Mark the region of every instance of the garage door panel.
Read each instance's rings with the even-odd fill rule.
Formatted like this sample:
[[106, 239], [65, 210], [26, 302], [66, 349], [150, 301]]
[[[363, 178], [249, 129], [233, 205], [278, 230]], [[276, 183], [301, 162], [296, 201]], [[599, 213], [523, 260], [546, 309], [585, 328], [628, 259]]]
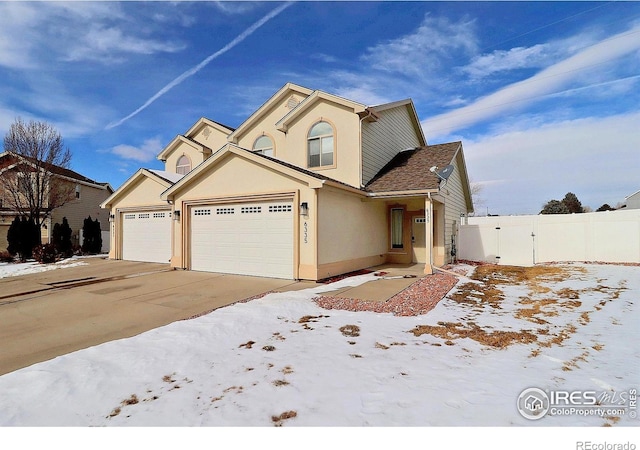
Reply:
[[293, 278], [293, 210], [291, 200], [277, 202], [258, 202], [218, 206], [196, 207], [191, 209], [191, 269], [197, 270], [282, 278]]
[[147, 211], [143, 212], [129, 212], [122, 215], [123, 230], [122, 251], [122, 259], [126, 260], [148, 262], [168, 263], [171, 257], [171, 215], [169, 211]]

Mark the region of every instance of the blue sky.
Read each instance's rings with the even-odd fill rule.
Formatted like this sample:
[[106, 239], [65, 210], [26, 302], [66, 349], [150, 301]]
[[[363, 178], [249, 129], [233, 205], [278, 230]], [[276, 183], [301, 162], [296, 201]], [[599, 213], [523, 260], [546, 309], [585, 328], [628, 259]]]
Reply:
[[627, 1], [601, 2], [544, 2], [271, 2], [78, 2], [62, 3], [0, 2], [0, 133], [3, 137], [15, 117], [48, 121], [60, 131], [73, 154], [72, 168], [91, 178], [119, 186], [140, 167], [163, 168], [155, 157], [176, 135], [186, 132], [201, 116], [235, 127], [287, 82], [327, 91], [370, 105], [412, 97], [430, 145], [462, 139], [471, 181], [482, 186], [476, 210], [480, 214], [536, 214], [549, 199], [561, 199], [569, 190], [594, 210], [604, 203], [615, 205], [640, 187], [640, 3]]

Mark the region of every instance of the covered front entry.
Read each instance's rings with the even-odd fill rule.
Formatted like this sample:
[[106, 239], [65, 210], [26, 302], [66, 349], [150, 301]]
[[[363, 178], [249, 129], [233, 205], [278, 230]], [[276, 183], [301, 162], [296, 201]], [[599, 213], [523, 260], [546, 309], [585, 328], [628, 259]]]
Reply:
[[151, 211], [137, 211], [125, 212], [121, 213], [122, 227], [122, 259], [133, 261], [165, 263], [171, 262], [171, 214], [169, 210], [153, 210]]
[[292, 200], [280, 200], [197, 206], [190, 206], [190, 247], [191, 261], [190, 268], [193, 270], [289, 279], [294, 279], [294, 209]]

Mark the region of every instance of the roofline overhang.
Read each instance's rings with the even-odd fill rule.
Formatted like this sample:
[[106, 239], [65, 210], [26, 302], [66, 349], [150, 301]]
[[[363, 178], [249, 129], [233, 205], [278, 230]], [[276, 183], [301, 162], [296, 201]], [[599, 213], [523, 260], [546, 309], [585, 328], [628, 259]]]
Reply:
[[368, 193], [368, 196], [372, 198], [401, 198], [412, 197], [427, 197], [435, 195], [439, 195], [439, 189], [429, 189], [427, 190], [413, 190], [395, 191], [373, 192]]
[[104, 201], [99, 206], [104, 209], [111, 209], [111, 206], [117, 198], [118, 198], [126, 191], [128, 187], [143, 176], [154, 179], [154, 180], [167, 187], [171, 187], [171, 182], [163, 178], [149, 170], [144, 168], [140, 168], [115, 191]]
[[[168, 187], [161, 195], [161, 199], [165, 201], [172, 200], [174, 195], [192, 180], [198, 178], [203, 171], [216, 163], [230, 153], [254, 162], [290, 177], [301, 181], [307, 184], [309, 188], [315, 189], [320, 188], [325, 184], [335, 185], [337, 187], [343, 187], [339, 183], [335, 183], [328, 180], [319, 179], [265, 158], [255, 154], [249, 150], [240, 147], [231, 143], [227, 144], [173, 185]], [[359, 189], [353, 188], [357, 191]]]
[[290, 123], [318, 102], [323, 100], [338, 104], [346, 107], [352, 109], [354, 113], [359, 115], [367, 110], [366, 105], [356, 102], [331, 94], [322, 91], [316, 90], [275, 124], [278, 130], [286, 133]]
[[300, 94], [307, 96], [311, 95], [314, 91], [305, 87], [291, 83], [287, 83], [275, 93], [230, 134], [229, 134], [228, 139], [230, 143], [237, 144], [240, 138], [244, 133], [245, 131], [262, 118], [273, 104], [279, 102], [292, 92], [297, 92]]
[[183, 135], [177, 135], [157, 156], [156, 158], [161, 161], [165, 162], [169, 153], [175, 149], [179, 144], [184, 143], [189, 145], [193, 148], [202, 153], [205, 153], [206, 146], [200, 144], [188, 138]]
[[231, 134], [234, 130], [227, 127], [211, 120], [205, 117], [201, 117], [184, 135], [185, 136], [192, 137], [203, 125], [207, 125], [218, 130], [219, 131], [226, 134], [227, 136]]

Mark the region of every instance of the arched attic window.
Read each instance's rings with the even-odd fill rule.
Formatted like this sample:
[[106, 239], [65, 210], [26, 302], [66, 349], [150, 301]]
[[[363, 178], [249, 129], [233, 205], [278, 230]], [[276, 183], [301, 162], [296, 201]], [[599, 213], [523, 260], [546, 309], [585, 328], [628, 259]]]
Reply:
[[334, 136], [333, 127], [328, 122], [320, 121], [311, 128], [308, 135], [308, 167], [312, 168], [315, 167], [332, 166], [334, 163]]
[[267, 156], [274, 156], [274, 146], [273, 142], [269, 136], [263, 135], [258, 137], [254, 143], [253, 147], [253, 151]]
[[176, 173], [184, 175], [191, 171], [191, 162], [189, 158], [185, 155], [182, 155], [178, 160], [176, 164]]

